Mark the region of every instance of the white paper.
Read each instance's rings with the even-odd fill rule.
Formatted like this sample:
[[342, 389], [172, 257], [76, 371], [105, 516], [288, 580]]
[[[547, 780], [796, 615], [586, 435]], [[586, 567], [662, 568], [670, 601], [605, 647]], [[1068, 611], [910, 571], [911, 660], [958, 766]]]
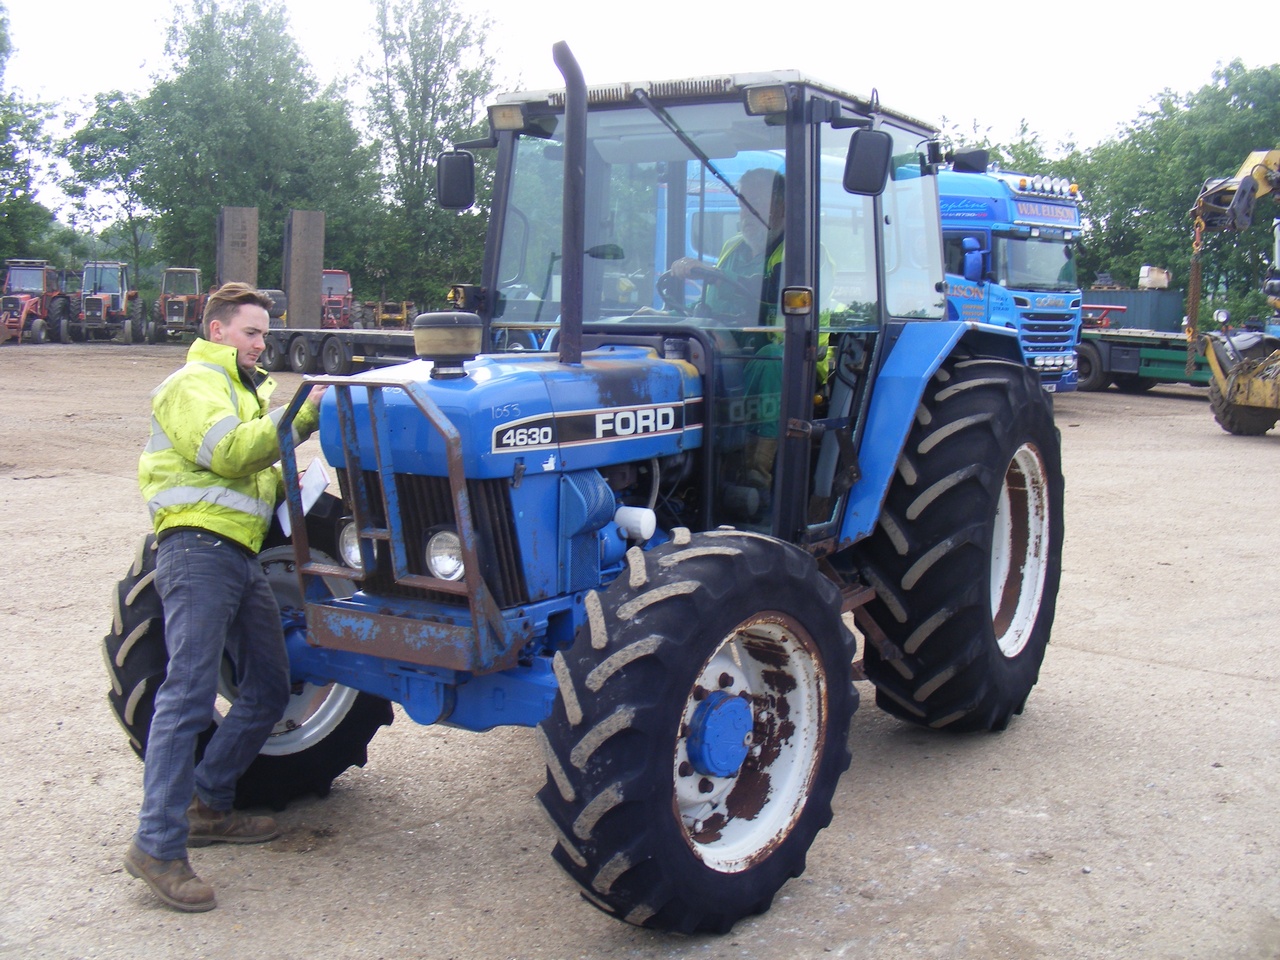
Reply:
[[[306, 515], [329, 485], [330, 479], [322, 461], [318, 459], [313, 459], [299, 481], [301, 491], [303, 512]], [[277, 515], [286, 536], [291, 536], [291, 522], [287, 499], [278, 506]]]

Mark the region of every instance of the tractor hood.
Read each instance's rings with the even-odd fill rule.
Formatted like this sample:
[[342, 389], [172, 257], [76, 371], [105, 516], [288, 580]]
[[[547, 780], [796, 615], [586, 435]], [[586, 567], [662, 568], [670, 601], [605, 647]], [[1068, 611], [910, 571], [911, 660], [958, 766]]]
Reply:
[[[611, 346], [584, 353], [581, 365], [559, 363], [551, 354], [523, 353], [486, 356], [466, 363], [466, 376], [453, 379], [431, 379], [432, 363], [420, 360], [355, 376], [350, 379], [360, 465], [367, 470], [378, 469], [372, 424], [375, 420], [393, 463], [383, 465], [398, 474], [445, 476], [447, 471], [444, 439], [406, 390], [394, 387], [380, 390], [385, 411], [370, 418], [370, 391], [357, 389], [361, 380], [412, 383], [423, 389], [460, 435], [465, 474], [472, 479], [519, 478], [526, 474], [574, 471], [674, 455], [701, 445], [703, 417], [701, 380], [694, 366], [684, 361], [662, 359], [651, 349], [633, 346]], [[322, 447], [329, 463], [344, 463], [335, 398], [330, 390], [322, 404], [320, 428]]]

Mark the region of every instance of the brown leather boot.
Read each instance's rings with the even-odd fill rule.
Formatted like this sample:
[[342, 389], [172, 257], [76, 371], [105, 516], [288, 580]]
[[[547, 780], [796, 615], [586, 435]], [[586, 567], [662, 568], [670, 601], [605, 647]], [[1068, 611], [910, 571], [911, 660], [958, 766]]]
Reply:
[[187, 859], [161, 860], [152, 857], [139, 849], [135, 843], [130, 846], [124, 860], [124, 866], [127, 872], [134, 877], [143, 880], [157, 897], [170, 907], [183, 912], [202, 912], [214, 909], [216, 905], [215, 893], [211, 886], [202, 880], [193, 872]]
[[189, 826], [188, 847], [201, 847], [217, 842], [244, 844], [260, 843], [274, 839], [281, 833], [273, 818], [262, 816], [250, 816], [237, 811], [216, 811], [206, 805], [200, 798], [195, 797], [188, 809], [187, 814]]

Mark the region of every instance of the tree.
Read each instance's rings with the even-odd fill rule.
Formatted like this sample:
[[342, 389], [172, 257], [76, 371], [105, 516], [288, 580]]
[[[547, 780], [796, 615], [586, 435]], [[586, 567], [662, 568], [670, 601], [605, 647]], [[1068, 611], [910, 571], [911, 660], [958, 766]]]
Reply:
[[7, 256], [20, 257], [43, 256], [53, 219], [50, 211], [35, 200], [34, 189], [34, 157], [44, 149], [44, 140], [41, 129], [46, 110], [42, 104], [27, 103], [4, 87], [4, 72], [11, 49], [6, 8], [0, 3], [0, 248]]
[[331, 90], [318, 95], [316, 82], [289, 31], [286, 13], [278, 2], [195, 0], [176, 12], [166, 47], [173, 74], [159, 81], [141, 104], [147, 127], [142, 147], [139, 196], [156, 213], [158, 242], [167, 260], [214, 271], [216, 218], [222, 206], [253, 206], [259, 209], [260, 282], [265, 286], [279, 281], [285, 221], [290, 209], [341, 209], [338, 223], [353, 221], [351, 197], [376, 191], [372, 150], [360, 146], [341, 96]]
[[[1142, 264], [1170, 267], [1179, 285], [1187, 283], [1194, 230], [1190, 211], [1206, 178], [1233, 176], [1250, 150], [1271, 148], [1280, 143], [1280, 65], [1249, 70], [1237, 61], [1215, 70], [1211, 82], [1194, 93], [1179, 95], [1167, 90], [1116, 139], [1101, 144], [1082, 159], [1080, 177], [1088, 227], [1080, 260], [1083, 277], [1104, 269], [1125, 285], [1135, 285]], [[1257, 208], [1254, 225], [1242, 234], [1207, 234], [1202, 258], [1204, 286], [1201, 321], [1218, 305], [1246, 315], [1262, 301], [1258, 292], [1270, 257], [1269, 213], [1263, 200]]]
[[485, 101], [493, 89], [493, 61], [483, 47], [488, 22], [464, 16], [452, 0], [374, 0], [377, 56], [362, 65], [369, 87], [368, 122], [384, 147], [384, 173], [392, 202], [388, 236], [383, 239], [380, 254], [397, 287], [410, 278], [407, 293], [420, 303], [442, 304], [448, 284], [477, 275], [482, 255], [484, 216], [454, 214], [435, 207], [431, 201], [436, 157], [447, 146], [480, 136]]
[[[58, 153], [70, 168], [72, 174], [59, 185], [72, 202], [77, 216], [98, 236], [103, 226], [114, 223], [125, 244], [122, 257], [130, 261], [139, 273], [151, 258], [150, 227], [153, 219], [141, 197], [139, 176], [144, 158], [144, 144], [147, 125], [136, 97], [115, 91], [95, 95], [93, 113], [86, 122], [58, 144]], [[67, 120], [68, 128], [74, 127], [76, 119]]]

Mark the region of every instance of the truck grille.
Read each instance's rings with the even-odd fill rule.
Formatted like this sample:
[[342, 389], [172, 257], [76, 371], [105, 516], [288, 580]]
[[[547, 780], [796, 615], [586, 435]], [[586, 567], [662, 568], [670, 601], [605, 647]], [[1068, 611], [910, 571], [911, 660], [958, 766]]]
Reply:
[[1074, 349], [1075, 333], [1073, 316], [1069, 314], [1037, 313], [1023, 314], [1023, 324], [1020, 333], [1021, 344], [1026, 355], [1067, 353]]
[[[498, 608], [506, 608], [529, 602], [519, 554], [507, 479], [467, 480], [482, 575], [491, 590]], [[442, 525], [456, 525], [448, 478], [395, 474], [396, 490], [403, 514], [402, 519], [410, 574], [430, 575], [425, 563], [424, 550], [427, 531]], [[403, 585], [395, 581], [388, 544], [380, 540], [377, 544], [378, 563], [376, 570], [362, 581], [361, 587], [367, 594], [422, 599], [454, 606], [467, 606], [466, 597]], [[377, 471], [364, 471], [365, 482], [373, 495], [374, 525], [385, 526], [385, 498], [381, 496], [381, 482]], [[346, 470], [337, 470], [345, 499], [350, 503]]]

